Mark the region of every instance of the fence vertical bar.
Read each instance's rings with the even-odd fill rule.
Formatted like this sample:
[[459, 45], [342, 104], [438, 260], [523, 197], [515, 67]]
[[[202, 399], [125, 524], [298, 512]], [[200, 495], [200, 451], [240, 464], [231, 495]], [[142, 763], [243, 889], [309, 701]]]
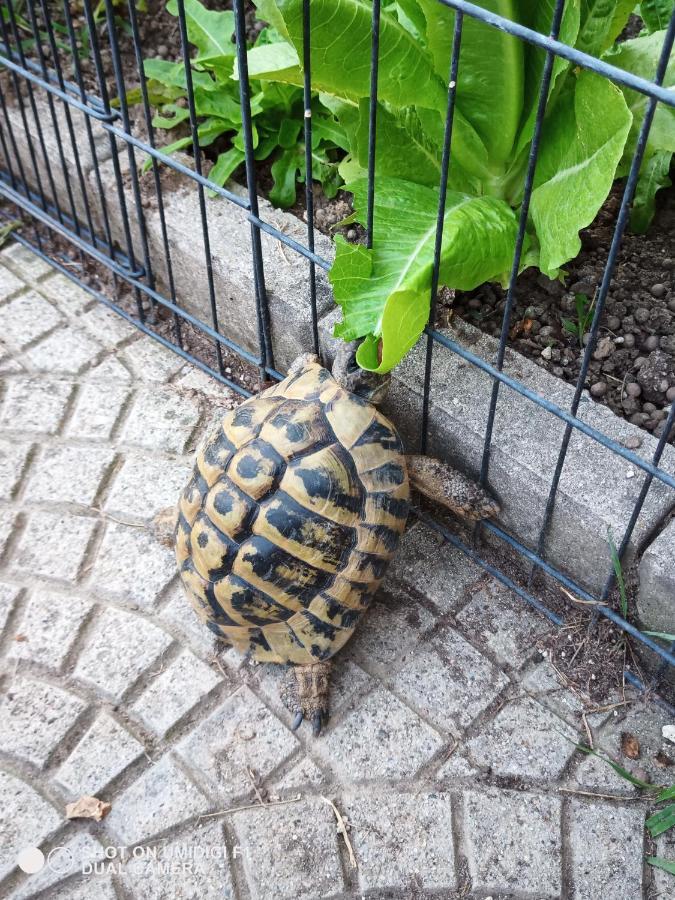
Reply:
[[430, 300], [429, 327], [427, 331], [421, 429], [420, 452], [426, 454], [428, 447], [429, 415], [431, 379], [434, 339], [431, 330], [435, 319], [446, 202], [450, 162], [452, 132], [454, 119], [463, 18], [463, 13], [458, 11], [455, 17], [449, 74], [447, 106], [444, 133], [439, 191], [439, 197]]
[[[87, 140], [92, 160], [92, 164], [95, 175], [98, 194], [98, 201], [107, 245], [112, 253], [113, 241], [109, 218], [107, 201], [103, 188], [97, 151], [90, 118], [87, 114], [83, 112], [82, 117], [87, 135]], [[76, 37], [68, 0], [63, 0], [63, 11], [70, 48], [73, 71], [79, 94], [82, 103], [87, 103], [87, 98], [79, 57]], [[97, 248], [97, 236], [95, 232], [91, 235], [93, 247]], [[116, 285], [116, 277], [113, 273], [113, 280]]]
[[[596, 296], [595, 309], [589, 336], [570, 409], [571, 414], [576, 416], [584, 387], [592, 355], [594, 351], [601, 318], [616, 264], [622, 238], [628, 222], [629, 213], [657, 103], [656, 99], [651, 96], [644, 115], [624, 191], [600, 287]], [[565, 429], [553, 476], [538, 540], [538, 553], [543, 557], [547, 533], [553, 513], [558, 489], [566, 457], [572, 430], [568, 423]], [[655, 83], [661, 86], [669, 61], [675, 36], [675, 12], [674, 10], [666, 33], [655, 76]]]
[[[547, 51], [541, 80], [533, 133], [526, 174], [513, 259], [510, 275], [495, 368], [501, 371], [503, 367], [511, 319], [516, 293], [516, 283], [520, 267], [536, 167], [555, 57], [552, 51]], [[489, 472], [491, 444], [500, 385], [499, 381], [493, 381], [491, 396], [485, 435], [480, 475], [480, 481], [483, 485], [487, 483]], [[565, 0], [556, 0], [550, 31], [550, 37], [557, 40], [563, 15]]]
[[[108, 136], [116, 188], [122, 223], [124, 238], [127, 250], [127, 257], [132, 270], [136, 269], [135, 253], [121, 171], [117, 145], [114, 137], [109, 131]], [[96, 25], [91, 7], [91, 0], [84, 0], [83, 7], [90, 38], [90, 42], [101, 99], [106, 114], [111, 114], [111, 106], [97, 34]], [[134, 295], [138, 316], [141, 323], [145, 323], [145, 315], [140, 290], [134, 285]], [[113, 243], [109, 244], [109, 254], [113, 254]]]
[[[251, 120], [250, 91], [246, 39], [245, 13], [243, 0], [234, 0], [236, 49], [239, 76], [240, 98], [245, 155], [245, 162], [250, 212], [255, 218], [259, 218], [259, 210]], [[251, 240], [260, 350], [261, 380], [266, 377], [265, 370], [274, 367], [274, 357], [271, 339], [271, 328], [265, 280], [260, 229], [255, 223], [251, 221]]]
[[[128, 0], [127, 6], [141, 93], [143, 110], [148, 136], [148, 141], [151, 147], [155, 148], [155, 137], [151, 111], [140, 43], [140, 37], [135, 4], [134, 0]], [[168, 238], [163, 194], [159, 171], [159, 164], [155, 157], [150, 157], [159, 216], [170, 297], [173, 303], [177, 304], [176, 294], [171, 253]], [[174, 312], [174, 332], [178, 346], [183, 348], [183, 341], [180, 317]]]
[[368, 129], [367, 200], [366, 244], [369, 249], [373, 246], [375, 187], [376, 136], [377, 120], [379, 57], [380, 23], [380, 0], [373, 0], [372, 17], [372, 31], [370, 77], [369, 121]]
[[[71, 112], [68, 104], [64, 103], [62, 105], [71, 147], [75, 163], [76, 172], [85, 213], [89, 233], [93, 238], [94, 228], [89, 199], [89, 193], [86, 186], [79, 153], [76, 142]], [[45, 23], [52, 60], [58, 84], [61, 90], [65, 91], [65, 84], [60, 57], [49, 10], [46, 0], [40, 0], [41, 10]], [[79, 233], [79, 224], [76, 209], [74, 215], [77, 233]], [[66, 175], [68, 185], [70, 191], [70, 182]]]
[[[305, 157], [305, 188], [308, 248], [313, 254], [315, 249], [314, 234], [314, 198], [312, 172], [312, 123], [311, 88], [311, 0], [303, 0], [303, 89]], [[316, 269], [314, 261], [310, 259], [308, 263], [310, 278], [310, 296], [312, 323], [312, 332], [314, 351], [319, 356], [320, 350], [319, 343], [316, 289]]]

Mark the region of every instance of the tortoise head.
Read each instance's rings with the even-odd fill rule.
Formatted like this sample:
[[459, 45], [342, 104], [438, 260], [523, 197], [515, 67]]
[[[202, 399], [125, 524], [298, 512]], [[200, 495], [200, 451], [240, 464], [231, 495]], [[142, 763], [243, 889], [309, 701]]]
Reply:
[[376, 405], [384, 401], [388, 391], [391, 379], [389, 374], [383, 375], [360, 368], [356, 360], [356, 353], [361, 341], [353, 341], [346, 343], [341, 343], [335, 357], [332, 369], [333, 378], [344, 388], [354, 394]]

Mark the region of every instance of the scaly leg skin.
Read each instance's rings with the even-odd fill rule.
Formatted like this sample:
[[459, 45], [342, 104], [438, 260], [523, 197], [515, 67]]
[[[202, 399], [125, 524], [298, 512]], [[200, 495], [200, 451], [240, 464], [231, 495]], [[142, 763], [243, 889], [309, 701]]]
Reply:
[[297, 730], [304, 718], [311, 721], [314, 737], [318, 736], [329, 715], [330, 661], [306, 665], [290, 665], [287, 670], [285, 680], [281, 690], [281, 698], [285, 705], [294, 715], [292, 730]]

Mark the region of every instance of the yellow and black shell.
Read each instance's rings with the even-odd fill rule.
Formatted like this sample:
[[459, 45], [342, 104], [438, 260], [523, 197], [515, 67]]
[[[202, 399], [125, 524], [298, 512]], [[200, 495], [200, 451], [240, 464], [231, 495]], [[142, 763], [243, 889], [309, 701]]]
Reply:
[[182, 580], [197, 613], [210, 629], [239, 650], [265, 662], [308, 664], [330, 658], [346, 643], [377, 588], [404, 529], [409, 507], [409, 483], [400, 439], [393, 425], [369, 402], [343, 389], [321, 364], [310, 362], [281, 382], [228, 413], [198, 452], [194, 470], [180, 500], [176, 539], [176, 554]]

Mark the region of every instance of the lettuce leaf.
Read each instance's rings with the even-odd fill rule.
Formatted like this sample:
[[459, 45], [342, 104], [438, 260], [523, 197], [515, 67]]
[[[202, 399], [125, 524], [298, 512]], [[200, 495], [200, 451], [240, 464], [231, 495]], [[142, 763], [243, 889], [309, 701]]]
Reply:
[[[335, 328], [335, 335], [348, 340], [365, 336], [357, 357], [360, 366], [379, 372], [390, 371], [415, 344], [426, 324], [429, 313], [431, 275], [435, 242], [438, 199], [437, 191], [400, 179], [382, 177], [379, 181], [379, 194], [374, 211], [375, 244], [372, 250], [336, 238], [336, 257], [330, 275], [336, 301], [342, 307], [343, 319]], [[514, 212], [505, 202], [493, 197], [479, 197], [448, 191], [441, 255], [440, 283], [466, 290], [476, 287], [484, 281], [502, 277], [508, 270], [512, 256], [517, 226]], [[364, 222], [367, 200], [367, 181], [363, 179], [347, 187], [353, 194], [357, 220]]]

